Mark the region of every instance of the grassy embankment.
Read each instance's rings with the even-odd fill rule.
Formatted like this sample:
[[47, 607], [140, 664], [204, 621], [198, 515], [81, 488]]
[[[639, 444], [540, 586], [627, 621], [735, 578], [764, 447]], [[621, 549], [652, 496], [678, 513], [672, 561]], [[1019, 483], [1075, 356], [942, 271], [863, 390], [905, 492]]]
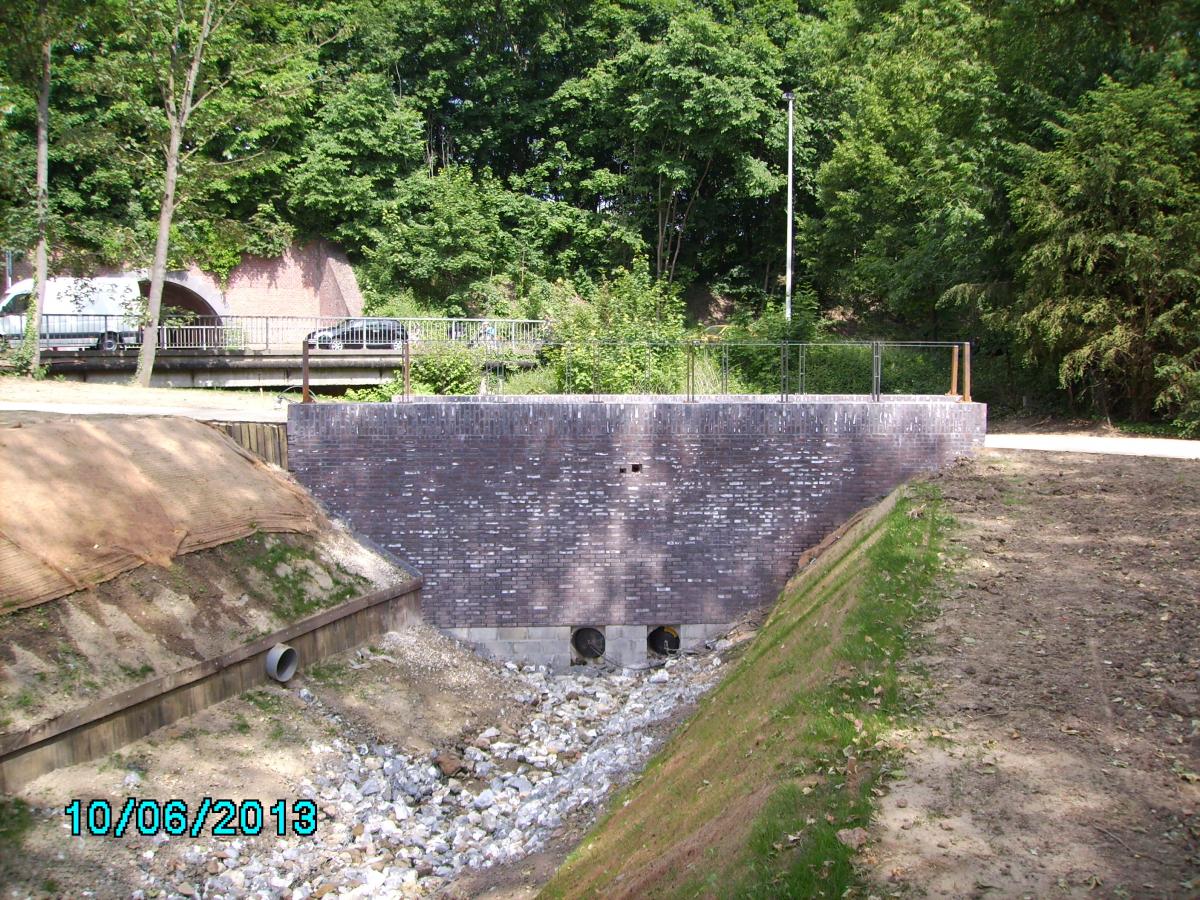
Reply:
[[0, 795], [0, 885], [10, 876], [8, 860], [18, 858], [25, 834], [32, 828], [32, 815], [27, 805], [23, 800]]
[[935, 579], [942, 565], [941, 548], [949, 521], [930, 485], [910, 487], [889, 512], [870, 514], [788, 584], [773, 613], [729, 675], [650, 764], [639, 780], [615, 798], [609, 814], [594, 828], [544, 889], [543, 897], [616, 896], [839, 897], [856, 882], [853, 850], [838, 838], [839, 830], [868, 826], [874, 796], [882, 792], [886, 779], [897, 775], [897, 755], [887, 738], [909, 716], [910, 704], [897, 663], [906, 651], [913, 623], [931, 612]]

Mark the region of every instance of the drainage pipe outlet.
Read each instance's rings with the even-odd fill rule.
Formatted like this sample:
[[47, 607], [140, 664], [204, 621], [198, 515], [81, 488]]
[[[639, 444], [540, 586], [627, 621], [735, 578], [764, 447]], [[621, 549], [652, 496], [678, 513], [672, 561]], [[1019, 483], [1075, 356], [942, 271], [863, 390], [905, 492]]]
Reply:
[[680, 646], [680, 637], [677, 629], [671, 626], [659, 626], [650, 631], [647, 638], [648, 650], [660, 656], [666, 656], [678, 653]]
[[299, 659], [297, 651], [289, 645], [280, 643], [271, 648], [266, 655], [266, 672], [270, 678], [280, 682], [287, 682], [295, 674]]
[[574, 631], [571, 638], [571, 644], [580, 657], [591, 660], [601, 658], [605, 651], [605, 637], [601, 631], [592, 627], [581, 627]]

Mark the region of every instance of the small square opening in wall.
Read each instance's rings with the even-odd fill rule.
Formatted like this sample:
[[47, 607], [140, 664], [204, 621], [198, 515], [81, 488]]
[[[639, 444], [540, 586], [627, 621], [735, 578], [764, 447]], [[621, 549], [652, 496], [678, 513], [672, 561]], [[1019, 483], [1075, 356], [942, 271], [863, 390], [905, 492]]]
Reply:
[[631, 464], [631, 471], [634, 473], [640, 473], [642, 469], [642, 464]]
[[626, 474], [627, 471], [626, 467], [620, 467], [619, 469], [619, 473], [622, 474]]

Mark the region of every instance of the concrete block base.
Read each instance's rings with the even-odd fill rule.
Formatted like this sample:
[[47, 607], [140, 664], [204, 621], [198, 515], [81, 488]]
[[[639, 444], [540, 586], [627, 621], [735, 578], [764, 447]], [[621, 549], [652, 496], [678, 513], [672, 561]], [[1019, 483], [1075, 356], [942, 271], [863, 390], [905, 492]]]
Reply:
[[[521, 626], [487, 627], [474, 626], [442, 629], [445, 634], [471, 647], [483, 656], [498, 660], [549, 666], [554, 669], [564, 669], [573, 664], [574, 655], [571, 645], [572, 626]], [[605, 660], [612, 664], [637, 668], [653, 661], [647, 647], [647, 636], [656, 625], [597, 625], [587, 623], [601, 629], [605, 636]], [[726, 623], [686, 624], [679, 627], [681, 648], [685, 650], [698, 648], [706, 641], [727, 632], [733, 625]]]
[[647, 658], [646, 638], [647, 630], [646, 626], [632, 625], [608, 625], [605, 630], [606, 645], [605, 656], [608, 661], [614, 664], [635, 667], [645, 665]]
[[733, 623], [722, 623], [720, 624], [685, 624], [680, 627], [680, 638], [681, 646], [685, 649], [690, 649], [700, 646], [709, 640], [714, 639], [729, 632], [733, 627]]

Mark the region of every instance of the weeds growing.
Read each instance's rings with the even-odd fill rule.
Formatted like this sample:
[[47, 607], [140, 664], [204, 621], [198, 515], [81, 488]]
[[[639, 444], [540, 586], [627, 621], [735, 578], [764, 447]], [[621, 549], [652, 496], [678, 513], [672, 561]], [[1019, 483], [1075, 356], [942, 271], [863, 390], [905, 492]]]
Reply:
[[[653, 896], [792, 897], [844, 895], [856, 887], [855, 846], [870, 823], [874, 799], [899, 772], [898, 751], [890, 737], [917, 712], [908, 674], [897, 664], [912, 647], [914, 625], [935, 612], [936, 580], [945, 563], [944, 541], [950, 524], [934, 487], [917, 484], [876, 526], [859, 528], [829, 550], [831, 564], [792, 583], [749, 648], [718, 687], [633, 784], [613, 799], [610, 812], [572, 855], [544, 891], [550, 897], [603, 895], [619, 885], [621, 893]], [[654, 871], [653, 881], [639, 882], [641, 871]]]

